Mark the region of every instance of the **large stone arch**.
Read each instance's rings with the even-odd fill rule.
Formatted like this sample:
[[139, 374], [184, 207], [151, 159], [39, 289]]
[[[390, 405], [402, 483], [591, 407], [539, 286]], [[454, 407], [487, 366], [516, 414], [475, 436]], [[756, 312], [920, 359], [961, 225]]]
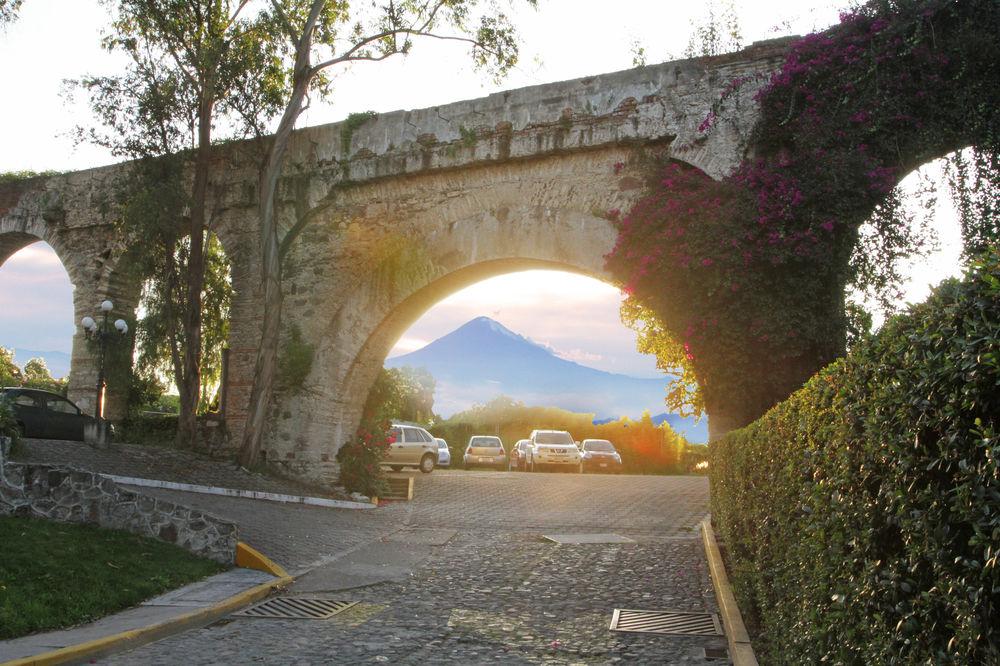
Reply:
[[[48, 180], [30, 179], [16, 184], [14, 204], [6, 208], [0, 200], [0, 265], [17, 251], [35, 242], [44, 241], [52, 247], [68, 274], [73, 290], [73, 334], [68, 395], [84, 412], [92, 413], [96, 405], [97, 367], [97, 351], [93, 343], [87, 340], [78, 323], [86, 315], [97, 316], [99, 302], [109, 298], [116, 304], [115, 316], [132, 317], [138, 296], [137, 285], [129, 281], [127, 271], [120, 270], [118, 246], [110, 229], [103, 225], [95, 227], [87, 219], [73, 220], [70, 215], [81, 210], [75, 204], [82, 193], [75, 187], [72, 175]], [[104, 413], [108, 419], [117, 420], [125, 416], [127, 387], [108, 383]], [[130, 343], [110, 347], [110, 353], [130, 357], [132, 347]]]
[[[613, 247], [615, 233], [609, 220], [628, 208], [642, 192], [645, 158], [651, 151], [689, 163], [714, 178], [721, 178], [741, 161], [759, 112], [751, 97], [784, 58], [787, 41], [758, 43], [739, 53], [671, 62], [508, 91], [437, 107], [380, 114], [359, 125], [353, 121], [296, 130], [289, 145], [277, 209], [281, 226], [290, 228], [298, 211], [306, 208], [314, 219], [294, 246], [285, 269], [284, 338], [296, 327], [317, 352], [305, 391], [279, 390], [272, 402], [265, 444], [268, 460], [286, 462], [294, 473], [328, 481], [336, 470], [331, 457], [354, 426], [348, 405], [367, 389], [372, 367], [406, 310], [463, 282], [521, 267], [556, 266], [603, 277], [603, 255]], [[43, 219], [69, 253], [63, 261], [80, 269], [74, 276], [77, 321], [106, 297], [127, 308], [137, 303], [141, 285], [129, 275], [129, 249], [114, 223], [114, 190], [128, 164], [0, 185], [0, 219]], [[231, 350], [226, 422], [233, 446], [242, 439], [260, 334], [262, 306], [257, 210], [258, 144], [220, 144], [213, 162], [209, 208], [232, 268]], [[77, 400], [92, 404], [96, 374], [92, 353], [76, 340], [71, 385]], [[699, 128], [723, 93], [734, 113], [708, 135]], [[392, 278], [391, 262], [405, 260], [417, 266], [406, 280]]]
[[322, 479], [336, 472], [335, 453], [356, 428], [367, 393], [392, 345], [411, 323], [438, 301], [458, 290], [489, 277], [531, 268], [557, 268], [611, 281], [604, 268], [604, 257], [616, 242], [615, 209], [625, 209], [641, 191], [638, 168], [633, 148], [615, 146], [583, 153], [370, 183], [341, 192], [336, 205], [329, 208], [289, 259], [284, 321], [286, 332], [296, 327], [315, 350], [312, 369], [301, 390], [284, 390], [276, 397], [266, 449], [268, 461], [282, 464], [293, 473]]

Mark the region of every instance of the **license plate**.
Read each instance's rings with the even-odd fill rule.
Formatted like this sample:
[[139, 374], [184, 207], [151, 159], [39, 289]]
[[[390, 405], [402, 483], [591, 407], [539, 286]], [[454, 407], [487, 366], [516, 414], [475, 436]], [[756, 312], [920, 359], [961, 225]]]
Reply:
[[491, 463], [494, 462], [494, 458], [492, 457], [480, 457], [477, 461], [482, 463], [489, 462]]

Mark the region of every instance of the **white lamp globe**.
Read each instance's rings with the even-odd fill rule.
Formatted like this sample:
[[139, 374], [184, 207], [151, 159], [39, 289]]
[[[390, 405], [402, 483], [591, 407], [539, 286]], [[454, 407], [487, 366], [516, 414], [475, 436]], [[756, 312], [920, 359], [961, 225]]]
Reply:
[[117, 319], [114, 323], [115, 328], [122, 334], [124, 334], [128, 331], [128, 327], [126, 322], [122, 319]]
[[100, 304], [100, 309], [105, 312], [109, 312], [114, 308], [113, 303], [109, 300], [105, 300]]
[[82, 317], [81, 323], [82, 327], [86, 330], [92, 330], [96, 327], [96, 323], [93, 318], [89, 316]]

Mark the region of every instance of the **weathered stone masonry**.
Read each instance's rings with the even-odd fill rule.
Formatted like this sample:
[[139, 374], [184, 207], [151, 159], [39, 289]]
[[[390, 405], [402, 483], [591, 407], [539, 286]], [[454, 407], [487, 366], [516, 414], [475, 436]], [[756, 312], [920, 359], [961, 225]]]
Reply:
[[[707, 137], [697, 129], [731, 79], [771, 71], [781, 62], [787, 41], [760, 44], [729, 56], [674, 62], [506, 92], [440, 107], [378, 115], [352, 130], [343, 123], [306, 128], [294, 133], [280, 194], [278, 216], [287, 229], [297, 208], [310, 210], [312, 220], [286, 262], [284, 331], [297, 327], [316, 353], [304, 387], [280, 391], [274, 400], [265, 449], [267, 460], [296, 475], [326, 482], [336, 475], [335, 453], [356, 426], [367, 391], [392, 344], [423, 311], [453, 291], [493, 275], [536, 267], [560, 268], [608, 280], [602, 264], [616, 237], [609, 212], [627, 209], [641, 192], [641, 156], [651, 149], [696, 166], [715, 178], [727, 174], [744, 155], [757, 110], [751, 99], [758, 84], [748, 83], [727, 101], [734, 112]], [[34, 239], [48, 240], [63, 260], [74, 286], [75, 320], [91, 312], [105, 296], [131, 309], [140, 290], [124, 273], [129, 243], [115, 236], [106, 202], [108, 185], [121, 165], [0, 187], [0, 261]], [[232, 263], [234, 298], [231, 314], [231, 348], [227, 424], [235, 442], [242, 431], [259, 334], [260, 304], [254, 162], [240, 145], [221, 147], [212, 185], [216, 231]], [[71, 396], [86, 408], [93, 403], [95, 375], [92, 352], [79, 335], [74, 342]], [[109, 413], [120, 415], [121, 401], [109, 388]], [[724, 414], [712, 414], [713, 423], [725, 423]]]
[[201, 556], [226, 564], [233, 564], [237, 541], [237, 525], [189, 508], [122, 488], [108, 478], [96, 473], [47, 465], [4, 462], [0, 455], [0, 515], [9, 515], [44, 518], [64, 522], [94, 524], [105, 528], [123, 530], [175, 544]]

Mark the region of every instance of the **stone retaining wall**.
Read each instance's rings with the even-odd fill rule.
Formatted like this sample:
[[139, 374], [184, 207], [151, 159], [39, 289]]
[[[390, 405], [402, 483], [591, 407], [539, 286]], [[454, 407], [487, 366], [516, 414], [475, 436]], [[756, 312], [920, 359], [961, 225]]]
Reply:
[[108, 478], [96, 473], [48, 465], [5, 462], [0, 455], [0, 515], [14, 515], [45, 518], [64, 522], [96, 524], [102, 527], [121, 530], [175, 544], [196, 554], [226, 564], [234, 564], [237, 539], [237, 525], [193, 509], [124, 489]]

